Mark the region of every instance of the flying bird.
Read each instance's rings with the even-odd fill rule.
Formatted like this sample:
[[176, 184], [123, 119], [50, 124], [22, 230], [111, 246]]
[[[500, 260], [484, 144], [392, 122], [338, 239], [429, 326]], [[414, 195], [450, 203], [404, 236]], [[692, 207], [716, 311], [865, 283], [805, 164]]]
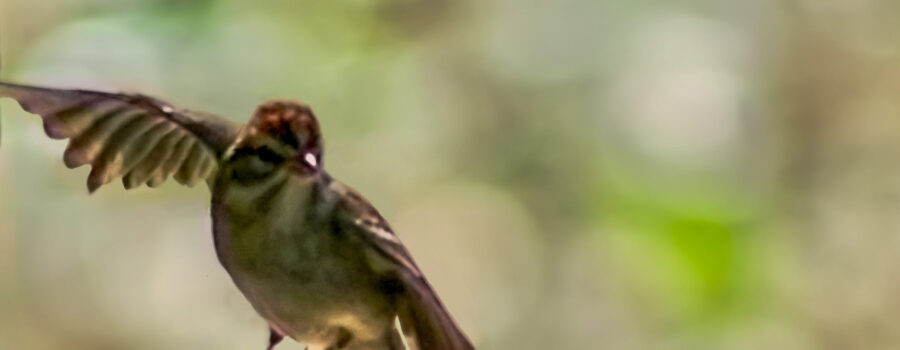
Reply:
[[292, 100], [271, 100], [259, 106], [245, 125], [212, 114], [176, 108], [161, 100], [145, 95], [45, 88], [0, 82], [0, 97], [14, 98], [25, 111], [41, 116], [46, 134], [53, 139], [69, 139], [63, 158], [66, 167], [92, 166], [86, 183], [90, 193], [120, 177], [125, 189], [159, 186], [169, 178], [190, 187], [204, 181], [211, 192], [212, 231], [218, 260], [248, 301], [269, 326], [268, 350], [288, 336], [311, 349], [384, 349], [457, 350], [474, 349], [388, 223], [367, 200], [351, 188], [331, 177], [324, 169], [322, 136], [317, 118], [309, 106]]

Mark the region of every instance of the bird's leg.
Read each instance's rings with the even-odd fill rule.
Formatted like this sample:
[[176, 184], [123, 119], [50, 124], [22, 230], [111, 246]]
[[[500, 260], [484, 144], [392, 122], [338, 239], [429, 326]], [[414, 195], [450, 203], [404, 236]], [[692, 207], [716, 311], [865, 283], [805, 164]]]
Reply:
[[283, 340], [284, 336], [275, 330], [270, 327], [270, 333], [267, 350], [273, 350], [275, 346]]

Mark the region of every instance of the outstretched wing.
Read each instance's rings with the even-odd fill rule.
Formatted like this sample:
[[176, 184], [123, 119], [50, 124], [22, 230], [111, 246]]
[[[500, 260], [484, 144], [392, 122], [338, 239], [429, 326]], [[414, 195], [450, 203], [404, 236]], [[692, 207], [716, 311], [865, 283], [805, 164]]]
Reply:
[[355, 191], [334, 180], [331, 187], [342, 194], [339, 206], [339, 220], [346, 231], [352, 232], [374, 251], [375, 259], [394, 277], [399, 285], [398, 296], [399, 315], [402, 327], [413, 330], [419, 350], [474, 350], [473, 346], [467, 337], [458, 326], [431, 286], [415, 263], [410, 254], [396, 236], [386, 221], [371, 204]]
[[126, 189], [135, 188], [144, 183], [151, 187], [157, 187], [171, 175], [180, 183], [190, 186], [212, 177], [222, 155], [238, 134], [241, 125], [213, 115], [177, 109], [162, 101], [144, 95], [107, 93], [94, 91], [54, 89], [4, 83], [0, 82], [0, 97], [9, 97], [16, 100], [24, 110], [41, 116], [46, 134], [53, 139], [70, 139], [64, 154], [64, 161], [67, 167], [74, 168], [89, 164], [93, 167], [86, 183], [90, 192], [120, 177]]

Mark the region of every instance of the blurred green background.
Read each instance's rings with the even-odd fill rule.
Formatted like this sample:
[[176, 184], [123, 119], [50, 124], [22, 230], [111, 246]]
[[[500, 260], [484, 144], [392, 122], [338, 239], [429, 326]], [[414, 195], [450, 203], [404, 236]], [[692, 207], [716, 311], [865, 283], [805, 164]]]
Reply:
[[[145, 92], [186, 108], [203, 109], [245, 122], [256, 105], [270, 98], [295, 98], [313, 105], [322, 122], [328, 171], [366, 195], [392, 223], [463, 328], [482, 349], [900, 349], [900, 67], [900, 6], [889, 0], [695, 1], [623, 0], [384, 0], [276, 1], [0, 0], [0, 48], [3, 80], [63, 87]], [[214, 259], [205, 188], [186, 189], [170, 181], [162, 189], [125, 191], [116, 183], [89, 197], [84, 184], [89, 169], [66, 170], [60, 158], [66, 142], [44, 138], [39, 119], [3, 99], [3, 146], [0, 150], [0, 349], [263, 349], [267, 330]], [[300, 349], [287, 342], [278, 349]]]

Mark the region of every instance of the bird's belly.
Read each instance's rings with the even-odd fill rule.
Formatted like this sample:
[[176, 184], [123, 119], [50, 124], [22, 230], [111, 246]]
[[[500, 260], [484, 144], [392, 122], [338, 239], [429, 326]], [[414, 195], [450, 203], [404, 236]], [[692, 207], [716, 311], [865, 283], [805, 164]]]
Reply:
[[232, 201], [213, 201], [213, 211], [216, 248], [220, 260], [238, 287], [255, 309], [275, 329], [301, 342], [309, 344], [331, 344], [344, 333], [352, 334], [355, 339], [376, 338], [393, 322], [394, 313], [386, 298], [378, 291], [377, 284], [362, 262], [362, 257], [354, 256], [326, 226], [313, 219], [293, 216], [303, 210], [291, 210], [276, 199], [269, 199], [275, 202], [246, 205]]
[[301, 282], [292, 277], [252, 276], [235, 270], [231, 275], [241, 290], [259, 314], [268, 321], [273, 328], [303, 343], [314, 345], [319, 344], [325, 346], [336, 343], [343, 333], [351, 334], [359, 340], [375, 339], [381, 335], [384, 329], [388, 329], [394, 316], [386, 303], [379, 303], [380, 299], [368, 297], [357, 288], [341, 286], [319, 278], [303, 278]]

